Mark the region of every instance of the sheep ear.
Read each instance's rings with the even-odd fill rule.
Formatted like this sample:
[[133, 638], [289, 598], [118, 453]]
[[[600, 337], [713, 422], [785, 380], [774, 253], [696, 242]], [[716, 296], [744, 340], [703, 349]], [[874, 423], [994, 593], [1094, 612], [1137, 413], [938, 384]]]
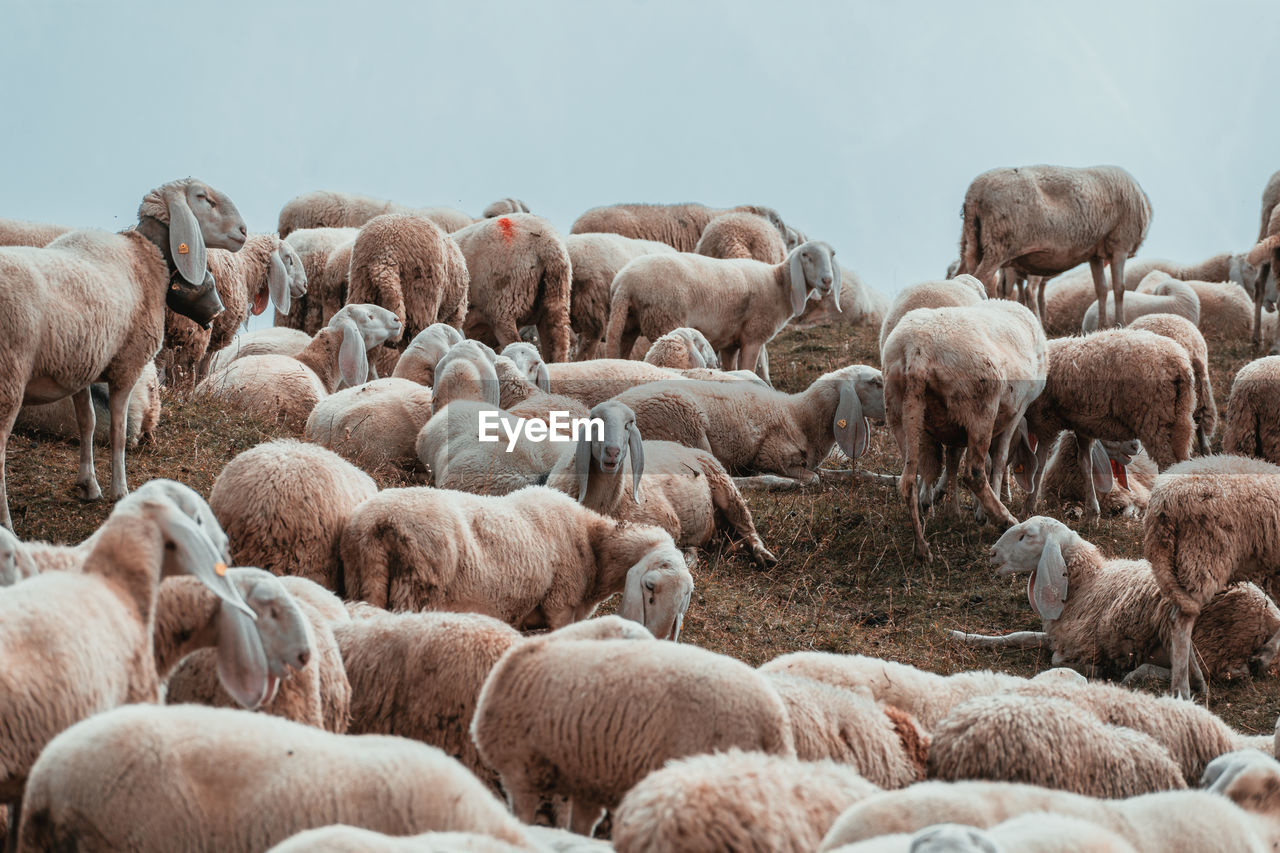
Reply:
[[629, 450], [633, 475], [633, 498], [636, 504], [641, 503], [640, 483], [644, 468], [644, 457], [643, 442], [637, 425], [633, 421], [628, 428], [629, 438]]
[[222, 606], [218, 619], [217, 671], [220, 682], [237, 703], [250, 710], [255, 710], [271, 698], [272, 691], [265, 652], [254, 620], [235, 609]]
[[1090, 451], [1091, 473], [1093, 485], [1096, 492], [1100, 494], [1110, 493], [1114, 487], [1114, 482], [1109, 458], [1100, 441], [1092, 440]]
[[842, 274], [841, 267], [834, 259], [834, 251], [831, 258], [832, 274], [833, 279], [832, 292], [835, 309], [837, 313], [842, 313], [840, 295], [841, 297]]
[[543, 393], [550, 393], [550, 386], [549, 371], [545, 363], [540, 361], [537, 368], [535, 384]]
[[833, 430], [837, 443], [841, 449], [851, 460], [856, 459], [865, 453], [869, 442], [869, 428], [863, 413], [861, 402], [857, 394], [855, 381], [850, 380], [840, 382], [839, 399], [833, 424]]
[[621, 603], [618, 612], [619, 617], [645, 625], [645, 591], [643, 585], [643, 578], [646, 571], [643, 562], [634, 565], [628, 570]]
[[797, 316], [803, 312], [807, 296], [807, 285], [798, 248], [792, 252], [789, 264], [789, 276], [791, 288], [792, 317]]
[[1011, 445], [1009, 462], [1013, 468], [1014, 479], [1022, 490], [1029, 494], [1032, 489], [1036, 472], [1038, 467], [1038, 460], [1030, 445], [1025, 420], [1019, 422], [1014, 440]]
[[1068, 589], [1065, 563], [1057, 537], [1051, 533], [1042, 551], [1033, 580], [1033, 605], [1044, 620], [1057, 619], [1063, 611]]
[[182, 278], [192, 285], [199, 286], [204, 283], [207, 266], [207, 252], [200, 226], [188, 203], [184, 189], [172, 188], [164, 195], [170, 217], [169, 232], [170, 251], [175, 265]]
[[342, 321], [341, 326], [343, 337], [339, 354], [339, 367], [343, 382], [349, 387], [355, 387], [364, 383], [368, 376], [368, 360], [363, 337], [356, 325], [349, 321]]
[[257, 617], [244, 601], [236, 587], [226, 575], [227, 567], [213, 542], [195, 522], [175, 504], [167, 501], [161, 507], [158, 520], [167, 542], [166, 554], [164, 575], [188, 574], [197, 578], [226, 604], [242, 611], [252, 619]]
[[[270, 256], [268, 275], [268, 290], [271, 300], [282, 314], [288, 314], [291, 306], [291, 297], [289, 276], [278, 249], [272, 252]], [[255, 314], [261, 314], [255, 302]]]
[[584, 503], [587, 494], [590, 469], [592, 458], [592, 442], [587, 439], [579, 439], [575, 453], [575, 471], [577, 475], [579, 490], [578, 503]]

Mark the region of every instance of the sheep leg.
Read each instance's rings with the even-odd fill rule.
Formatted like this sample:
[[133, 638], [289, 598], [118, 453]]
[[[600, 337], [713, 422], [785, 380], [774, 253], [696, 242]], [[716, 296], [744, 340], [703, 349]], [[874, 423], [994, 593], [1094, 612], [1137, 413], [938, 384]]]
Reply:
[[1047, 632], [1034, 631], [1021, 631], [999, 636], [972, 634], [953, 630], [948, 632], [952, 638], [967, 645], [985, 648], [1000, 648], [1031, 649], [1048, 648], [1050, 645]]
[[721, 362], [721, 369], [725, 371], [737, 370], [739, 366], [741, 349], [738, 347], [733, 347], [720, 350], [718, 354]]
[[605, 810], [603, 806], [598, 803], [585, 800], [580, 797], [575, 797], [571, 800], [570, 823], [569, 827], [572, 832], [588, 838], [592, 836], [595, 827], [603, 817]]
[[1119, 327], [1124, 325], [1123, 298], [1125, 291], [1125, 281], [1124, 270], [1127, 258], [1127, 252], [1122, 250], [1114, 253], [1111, 260], [1111, 287], [1115, 302], [1115, 316], [1113, 320], [1113, 325]]
[[1151, 663], [1144, 663], [1126, 675], [1121, 681], [1121, 685], [1125, 686], [1145, 678], [1154, 678], [1163, 682], [1167, 682], [1171, 680], [1172, 673], [1171, 669]]
[[1003, 495], [1007, 480], [1008, 456], [1010, 445], [1021, 417], [1014, 420], [1013, 424], [1000, 435], [996, 448], [996, 455], [992, 461], [991, 484], [997, 496]]
[[1280, 650], [1280, 631], [1277, 631], [1250, 661], [1251, 670], [1259, 674], [1268, 668], [1273, 662]]
[[1036, 276], [1036, 287], [1035, 312], [1037, 321], [1043, 326], [1046, 317], [1045, 300], [1045, 293], [1047, 281], [1047, 277], [1043, 276]]
[[1266, 284], [1270, 271], [1270, 261], [1264, 261], [1259, 268], [1254, 287], [1254, 311], [1252, 333], [1252, 345], [1254, 357], [1261, 355], [1262, 345], [1261, 325], [1262, 321], [1262, 309], [1265, 298]]
[[19, 827], [23, 797], [20, 793], [15, 799], [7, 803], [7, 819], [6, 844], [5, 849], [6, 853], [15, 853], [19, 848]]
[[1189, 674], [1191, 651], [1191, 635], [1196, 617], [1175, 609], [1173, 616], [1173, 626], [1170, 638], [1171, 668], [1171, 691], [1175, 697], [1190, 700], [1192, 696], [1189, 680]]
[[1084, 519], [1097, 519], [1101, 513], [1093, 481], [1091, 455], [1092, 440], [1077, 433], [1077, 460], [1083, 479], [1083, 485], [1085, 501], [1084, 510]]
[[738, 353], [738, 362], [743, 365], [751, 365], [751, 367], [743, 369], [750, 369], [763, 379], [767, 381], [767, 377], [765, 373], [761, 371], [758, 359], [761, 349], [760, 345], [750, 342], [743, 343]]
[[[797, 489], [811, 484], [815, 481], [808, 481], [768, 474], [762, 475], [732, 477], [732, 482], [737, 489], [772, 491], [780, 491]], [[893, 479], [897, 483], [897, 478]]]
[[935, 501], [944, 491], [947, 496], [947, 511], [949, 516], [953, 518], [958, 517], [960, 512], [959, 501], [959, 472], [963, 448], [955, 447], [946, 447], [945, 452], [945, 459], [944, 468], [939, 484], [935, 490]]
[[93, 442], [96, 425], [96, 419], [89, 387], [87, 386], [72, 396], [80, 438], [80, 455], [78, 472], [76, 482], [81, 500], [91, 501], [101, 499], [103, 495], [95, 475]]
[[746, 506], [741, 495], [719, 465], [703, 463], [702, 468], [710, 490], [710, 496], [715, 507], [727, 523], [748, 545], [753, 560], [761, 569], [777, 563], [777, 559], [764, 545], [755, 527], [749, 510]]
[[111, 500], [116, 501], [126, 496], [128, 492], [125, 463], [127, 409], [133, 382], [109, 383], [108, 409], [110, 414], [111, 460]]
[[1045, 469], [1053, 440], [1042, 438], [1038, 441], [1035, 453], [1037, 463], [1033, 479], [1031, 492], [1027, 495], [1024, 505], [1024, 514], [1028, 517], [1035, 516], [1042, 489], [1044, 479]]
[[1098, 318], [1097, 329], [1104, 329], [1108, 327], [1107, 300], [1108, 286], [1103, 259], [1099, 257], [1090, 258], [1090, 269], [1095, 288], [1095, 293], [1098, 303]]
[[986, 472], [986, 462], [992, 438], [990, 425], [994, 422], [996, 413], [994, 403], [987, 412], [978, 414], [980, 419], [969, 431], [969, 439], [963, 477], [966, 487], [970, 489], [978, 500], [979, 508], [986, 513], [987, 517], [998, 524], [1002, 522], [1005, 528], [1012, 526], [1018, 522], [994, 493], [988, 480]]
[[500, 350], [510, 344], [513, 343], [521, 342], [519, 330], [514, 320], [507, 318], [502, 318], [493, 324], [493, 333], [499, 344], [498, 349]]

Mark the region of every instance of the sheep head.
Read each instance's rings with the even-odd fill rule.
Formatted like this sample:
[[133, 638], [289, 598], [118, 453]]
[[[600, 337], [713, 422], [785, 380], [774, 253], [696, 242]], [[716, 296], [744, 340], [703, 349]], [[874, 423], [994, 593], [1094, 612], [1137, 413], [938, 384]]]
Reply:
[[388, 309], [370, 303], [354, 303], [346, 305], [333, 315], [328, 325], [333, 326], [347, 319], [355, 325], [363, 339], [366, 352], [383, 343], [398, 341], [403, 333], [403, 326], [396, 314]]
[[643, 624], [656, 638], [678, 641], [682, 628], [683, 618], [689, 603], [694, 584], [684, 557], [668, 537], [668, 541], [653, 548], [628, 570], [619, 613], [621, 617]]
[[1023, 572], [1031, 572], [1028, 582], [1028, 598], [1033, 608], [1043, 619], [1052, 620], [1061, 615], [1068, 594], [1068, 582], [1063, 552], [1077, 543], [1079, 537], [1061, 522], [1046, 516], [1034, 516], [1007, 530], [990, 549], [991, 562], [997, 566], [997, 574], [1001, 576]]
[[[839, 294], [841, 272], [839, 265], [834, 261], [835, 249], [823, 241], [807, 241], [791, 251], [783, 263], [787, 265], [792, 313], [793, 317], [798, 316], [804, 311], [806, 300], [815, 294], [819, 299], [832, 293]], [[841, 311], [838, 296], [834, 301], [837, 312]]]
[[598, 439], [590, 436], [578, 441], [575, 453], [575, 470], [579, 486], [578, 503], [586, 502], [592, 462], [602, 474], [610, 477], [619, 475], [630, 451], [633, 482], [633, 499], [638, 505], [641, 501], [640, 482], [644, 467], [644, 450], [634, 411], [624, 403], [608, 400], [597, 405], [590, 411], [590, 419], [603, 422], [603, 433]]
[[236, 568], [229, 573], [254, 615], [251, 619], [237, 609], [222, 607], [218, 619], [217, 669], [220, 682], [242, 707], [252, 710], [272, 701], [282, 679], [305, 667], [312, 655], [313, 642], [309, 622], [296, 602], [274, 575], [257, 568]]
[[549, 393], [550, 389], [548, 369], [540, 353], [533, 344], [525, 342], [514, 342], [509, 344], [502, 350], [501, 355], [510, 359], [516, 366], [522, 376], [544, 393]]

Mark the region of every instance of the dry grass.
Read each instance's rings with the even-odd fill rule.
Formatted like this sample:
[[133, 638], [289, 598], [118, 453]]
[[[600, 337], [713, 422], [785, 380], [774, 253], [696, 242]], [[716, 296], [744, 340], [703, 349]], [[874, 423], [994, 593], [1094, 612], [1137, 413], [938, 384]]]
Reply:
[[[989, 633], [1040, 628], [1025, 600], [1025, 578], [996, 579], [986, 557], [996, 531], [975, 525], [967, 502], [961, 518], [928, 517], [926, 531], [936, 559], [928, 568], [914, 561], [909, 519], [894, 489], [846, 483], [787, 493], [751, 493], [747, 498], [763, 540], [781, 561], [773, 571], [758, 571], [734, 549], [717, 543], [694, 568], [697, 590], [686, 621], [686, 640], [757, 664], [788, 651], [815, 650], [878, 655], [943, 672], [990, 667], [1028, 676], [1048, 665], [1048, 654], [1031, 651], [973, 650], [953, 644], [945, 632], [953, 628]], [[169, 397], [157, 444], [129, 453], [130, 481], [136, 485], [161, 475], [185, 481], [206, 496], [219, 470], [236, 453], [286, 432], [207, 402]], [[106, 503], [83, 504], [76, 499], [73, 485], [77, 453], [74, 445], [16, 436], [10, 443], [8, 489], [19, 536], [75, 543], [91, 533], [110, 510]], [[831, 327], [787, 332], [770, 345], [774, 383], [788, 391], [800, 390], [821, 373], [851, 363], [878, 364], [875, 330]], [[1244, 731], [1270, 733], [1280, 709], [1280, 681], [1274, 677], [1212, 685], [1207, 701], [1226, 720]], [[1089, 524], [1069, 523], [1110, 556], [1141, 557], [1142, 522], [1114, 517]], [[1235, 371], [1249, 360], [1248, 344], [1211, 342], [1215, 395], [1223, 409]], [[901, 464], [891, 436], [874, 429], [870, 451], [858, 467], [897, 474]], [[100, 448], [98, 471], [104, 489], [109, 480], [108, 456]], [[1075, 507], [1048, 507], [1047, 512], [1069, 519], [1079, 517]], [[376, 472], [381, 485], [401, 485], [400, 478]], [[1020, 495], [1010, 509], [1021, 512]]]

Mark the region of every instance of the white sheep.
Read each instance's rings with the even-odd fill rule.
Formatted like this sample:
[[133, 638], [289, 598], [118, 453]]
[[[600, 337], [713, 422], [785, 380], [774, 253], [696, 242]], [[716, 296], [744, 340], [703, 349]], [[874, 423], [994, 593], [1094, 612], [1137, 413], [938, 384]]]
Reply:
[[401, 354], [396, 363], [392, 376], [409, 380], [427, 386], [433, 385], [435, 368], [437, 364], [450, 347], [463, 341], [462, 333], [452, 326], [442, 323], [434, 323], [417, 334]]
[[460, 211], [445, 207], [433, 207], [413, 208], [394, 202], [351, 193], [332, 191], [314, 191], [297, 196], [285, 204], [279, 215], [277, 231], [283, 239], [298, 229], [360, 227], [375, 217], [386, 214], [412, 214], [430, 220], [446, 232], [453, 232], [472, 223], [471, 217]]
[[[133, 448], [142, 440], [153, 441], [161, 410], [160, 382], [154, 361], [149, 361], [144, 367], [130, 394], [126, 411], [126, 438], [128, 447]], [[79, 438], [79, 430], [73, 401], [67, 397], [55, 402], [41, 405], [24, 405], [20, 410], [14, 424], [14, 431], [35, 433], [64, 439]], [[110, 430], [108, 403], [108, 388], [103, 382], [90, 385], [90, 394], [95, 414], [94, 440], [99, 444], [109, 444]]]
[[306, 440], [333, 450], [368, 471], [376, 471], [387, 466], [412, 471], [418, 462], [415, 444], [418, 434], [433, 414], [431, 389], [406, 379], [392, 377], [371, 381], [357, 387], [341, 390], [320, 400], [308, 416], [303, 434]]
[[483, 402], [494, 408], [500, 404], [500, 387], [496, 367], [497, 356], [489, 346], [477, 340], [465, 340], [450, 348], [437, 363], [433, 387], [433, 411], [438, 412], [454, 400], [467, 400]]
[[161, 347], [165, 304], [203, 324], [209, 323], [222, 307], [206, 266], [207, 248], [239, 249], [248, 231], [231, 201], [200, 181], [185, 179], [165, 184], [145, 196], [138, 210], [138, 228], [116, 234], [89, 230], [68, 232], [44, 248], [0, 247], [0, 360], [5, 366], [0, 412], [0, 524], [12, 529], [4, 478], [4, 458], [11, 426], [23, 402], [40, 405], [72, 395], [82, 438], [77, 486], [82, 499], [102, 498], [93, 463], [94, 415], [89, 387], [92, 381], [106, 380], [111, 421], [111, 499], [118, 500], [128, 492], [125, 468], [126, 414], [129, 398], [143, 369]]
[[286, 315], [276, 310], [273, 325], [278, 328], [292, 328], [311, 335], [324, 326], [333, 312], [345, 302], [349, 270], [350, 252], [359, 228], [310, 228], [291, 231], [284, 239], [294, 250], [302, 262], [308, 285], [307, 293], [295, 301], [295, 307]]
[[879, 350], [883, 353], [885, 341], [900, 321], [908, 312], [917, 308], [964, 307], [986, 302], [987, 297], [983, 284], [971, 275], [961, 275], [952, 279], [920, 282], [905, 287], [897, 293], [882, 321], [879, 337]]
[[987, 829], [983, 829], [958, 823], [944, 823], [926, 827], [911, 835], [900, 833], [880, 836], [850, 845], [833, 848], [838, 853], [1009, 853], [1014, 850], [1023, 853], [1077, 853], [1082, 850], [1091, 853], [1136, 853], [1137, 849], [1120, 834], [1104, 828], [1089, 821], [1045, 812], [1021, 815]]
[[[649, 628], [656, 636], [677, 638], [694, 584], [683, 557], [667, 532], [652, 526], [623, 524], [582, 507], [560, 491], [532, 486], [498, 498], [424, 487], [384, 490], [357, 507], [343, 531], [340, 547], [347, 594], [376, 605], [410, 610], [433, 609], [464, 610], [489, 614], [518, 627], [559, 627], [589, 617], [602, 601], [621, 591], [620, 614]], [[489, 532], [497, 524], [504, 532], [502, 539], [494, 539]]]
[[570, 797], [570, 829], [589, 836], [603, 809], [615, 809], [632, 786], [670, 759], [736, 748], [793, 757], [795, 752], [784, 705], [765, 679], [740, 661], [692, 646], [648, 639], [580, 639], [554, 633], [515, 645], [499, 661], [484, 684], [471, 727], [481, 757], [498, 771], [516, 817], [529, 823], [543, 801], [558, 796]]
[[[1124, 324], [1147, 314], [1169, 313], [1184, 317], [1197, 326], [1201, 323], [1201, 304], [1195, 289], [1188, 283], [1179, 281], [1159, 273], [1152, 273], [1156, 276], [1164, 276], [1149, 290], [1139, 290], [1129, 294], [1124, 301], [1123, 314]], [[1096, 304], [1087, 309], [1081, 325], [1081, 331], [1086, 334], [1098, 330], [1098, 308]], [[1114, 304], [1108, 296], [1107, 306], [1114, 316], [1120, 316], [1115, 313]]]
[[1280, 412], [1276, 403], [1280, 398], [1280, 356], [1268, 356], [1251, 362], [1239, 369], [1233, 382], [1225, 416], [1222, 448], [1224, 453], [1256, 457], [1280, 465]]
[[[524, 431], [525, 419], [482, 401], [462, 399], [444, 406], [437, 406], [435, 413], [418, 434], [415, 445], [419, 463], [436, 487], [489, 495], [505, 495], [531, 485], [540, 485], [563, 454], [560, 446], [548, 441], [530, 441]], [[496, 441], [480, 441], [480, 433], [487, 427], [488, 436], [497, 436]], [[508, 440], [511, 434], [519, 436], [513, 446]]]
[[630, 238], [663, 242], [684, 253], [693, 253], [706, 226], [718, 216], [735, 211], [751, 213], [767, 218], [785, 239], [787, 235], [787, 228], [776, 211], [767, 207], [755, 205], [742, 205], [727, 209], [717, 209], [694, 203], [664, 204], [615, 204], [590, 209], [576, 219], [572, 225], [570, 234], [579, 234], [600, 232], [619, 234]]
[[1130, 329], [1151, 331], [1175, 340], [1186, 349], [1192, 365], [1195, 386], [1196, 406], [1193, 412], [1198, 445], [1201, 453], [1207, 454], [1211, 452], [1210, 441], [1216, 429], [1218, 418], [1218, 412], [1209, 371], [1208, 348], [1204, 337], [1194, 324], [1184, 318], [1170, 314], [1153, 314], [1140, 317], [1128, 325]]
[[638, 240], [612, 233], [584, 233], [565, 236], [565, 244], [571, 261], [572, 277], [570, 308], [571, 328], [577, 339], [574, 349], [574, 360], [593, 359], [599, 355], [603, 345], [611, 298], [611, 287], [616, 275], [629, 261], [646, 254], [674, 254], [676, 250], [665, 243], [648, 240]]
[[[1089, 492], [1093, 492], [1103, 508], [1112, 513], [1120, 513], [1129, 518], [1138, 518], [1145, 512], [1149, 500], [1150, 488], [1158, 472], [1157, 467], [1136, 439], [1124, 442], [1100, 440], [1095, 443], [1099, 446], [1088, 452], [1091, 476], [1088, 486], [1079, 465], [1080, 443], [1074, 432], [1063, 431], [1054, 445], [1041, 480], [1040, 499], [1046, 502], [1085, 502]], [[1018, 471], [1015, 466], [1015, 478], [1022, 482], [1025, 471]]]
[[[435, 830], [474, 830], [527, 849], [529, 841], [520, 825], [470, 772], [438, 749], [400, 737], [337, 735], [273, 716], [185, 704], [180, 706], [131, 706], [96, 715], [58, 736], [42, 754], [32, 773], [20, 832], [23, 849], [43, 850], [76, 845], [88, 838], [101, 848], [144, 852], [180, 849], [263, 850], [303, 830], [341, 823], [399, 835]], [[192, 803], [218, 803], [218, 809], [190, 808]]]
[[834, 260], [835, 251], [827, 242], [811, 241], [796, 248], [776, 265], [750, 259], [725, 260], [690, 254], [644, 256], [629, 263], [615, 277], [606, 342], [606, 356], [613, 358], [627, 356], [640, 334], [655, 340], [676, 327], [691, 326], [702, 332], [719, 353], [722, 366], [727, 370], [756, 368], [760, 350], [793, 318], [800, 314], [811, 296], [838, 290], [840, 271]]
[[706, 224], [692, 253], [720, 259], [749, 258], [771, 264], [779, 263], [785, 258], [789, 250], [783, 234], [765, 216], [743, 211], [733, 211], [717, 216]]
[[715, 369], [720, 367], [718, 354], [707, 339], [699, 330], [688, 327], [680, 327], [664, 334], [653, 342], [644, 357], [643, 361], [656, 366], [674, 369], [710, 368]]
[[44, 247], [57, 238], [73, 229], [67, 226], [45, 223], [39, 223], [0, 217], [0, 246], [19, 246]]
[[494, 202], [485, 207], [482, 213], [482, 218], [491, 218], [510, 213], [530, 213], [528, 205], [523, 200], [507, 197]]
[[837, 297], [835, 292], [809, 302], [801, 315], [791, 322], [792, 328], [801, 328], [833, 322], [838, 320], [851, 325], [879, 327], [889, 312], [890, 301], [883, 293], [868, 286], [856, 272], [841, 265], [841, 286], [838, 297], [839, 306], [836, 305]]
[[905, 462], [897, 489], [908, 506], [914, 532], [916, 558], [932, 560], [920, 512], [918, 473], [926, 486], [937, 481], [942, 468], [941, 450], [947, 447], [947, 469], [960, 472], [959, 449], [968, 450], [960, 478], [973, 493], [989, 518], [1006, 528], [1017, 522], [1000, 500], [1011, 443], [1024, 414], [1044, 388], [1050, 364], [1044, 332], [1028, 308], [1003, 300], [989, 300], [965, 307], [919, 308], [906, 313], [886, 339], [882, 354], [885, 383], [886, 419]]
[[622, 359], [592, 359], [587, 361], [551, 363], [547, 365], [551, 392], [577, 399], [589, 407], [594, 406], [639, 385], [669, 380], [681, 380], [685, 378], [680, 371], [649, 364], [644, 362]]

